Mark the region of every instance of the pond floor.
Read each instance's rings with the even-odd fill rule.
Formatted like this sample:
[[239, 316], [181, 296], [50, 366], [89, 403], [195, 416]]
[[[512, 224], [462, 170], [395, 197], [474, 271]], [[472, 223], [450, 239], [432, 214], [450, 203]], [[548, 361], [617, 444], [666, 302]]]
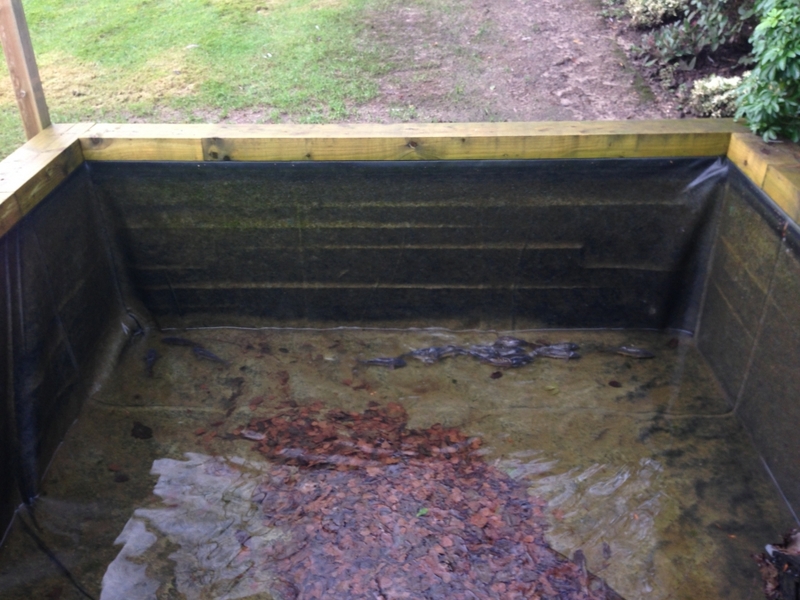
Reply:
[[[514, 336], [535, 344], [576, 343], [581, 357], [568, 360], [540, 357], [518, 368], [503, 368], [457, 353], [426, 364], [408, 354], [425, 347], [493, 345], [501, 334], [487, 331], [357, 329], [214, 329], [148, 334], [128, 346], [115, 372], [88, 400], [50, 466], [34, 511], [41, 538], [90, 594], [98, 598], [267, 598], [362, 597], [745, 599], [764, 598], [753, 554], [779, 539], [795, 522], [691, 337], [677, 333], [625, 330], [513, 332]], [[0, 595], [4, 598], [84, 598], [17, 522], [0, 550]], [[404, 356], [405, 366], [394, 368], [364, 364], [368, 359]], [[642, 359], [614, 352], [622, 345], [649, 350], [655, 357]]]

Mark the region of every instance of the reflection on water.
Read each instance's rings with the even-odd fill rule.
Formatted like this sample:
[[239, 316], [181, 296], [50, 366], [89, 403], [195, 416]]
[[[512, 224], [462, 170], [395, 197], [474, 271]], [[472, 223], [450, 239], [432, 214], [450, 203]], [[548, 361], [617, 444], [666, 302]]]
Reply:
[[[562, 360], [540, 357], [518, 368], [503, 368], [454, 353], [432, 364], [407, 359], [407, 367], [391, 369], [358, 362], [377, 357], [399, 357], [419, 348], [491, 344], [498, 334], [482, 332], [354, 330], [216, 330], [182, 332], [189, 345], [164, 344], [153, 334], [129, 349], [112, 379], [89, 400], [50, 469], [37, 514], [47, 542], [86, 586], [104, 598], [258, 598], [263, 585], [281, 595], [271, 573], [241, 559], [241, 552], [280, 541], [281, 531], [266, 524], [253, 495], [268, 465], [249, 440], [238, 435], [249, 422], [271, 417], [285, 401], [359, 413], [374, 403], [399, 402], [408, 414], [408, 428], [425, 429], [437, 422], [483, 439], [482, 456], [545, 502], [546, 540], [559, 553], [582, 560], [625, 598], [762, 598], [757, 571], [750, 557], [792, 522], [705, 364], [689, 338], [650, 332], [515, 332], [518, 337], [552, 343], [568, 341], [580, 344], [581, 359]], [[0, 553], [0, 594], [4, 597], [79, 598], [22, 532], [14, 530]], [[623, 344], [651, 350], [656, 358], [645, 361], [607, 351]], [[192, 350], [194, 343], [226, 362], [215, 362]], [[151, 436], [135, 435], [143, 426], [153, 431]]]

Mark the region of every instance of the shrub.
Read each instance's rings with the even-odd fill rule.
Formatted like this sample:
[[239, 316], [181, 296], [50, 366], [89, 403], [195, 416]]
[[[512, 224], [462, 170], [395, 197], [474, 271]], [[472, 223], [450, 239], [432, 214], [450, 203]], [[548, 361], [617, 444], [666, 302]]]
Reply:
[[676, 16], [684, 11], [688, 6], [689, 0], [625, 0], [625, 8], [630, 15], [632, 20], [632, 24], [638, 27], [651, 27], [662, 23], [666, 18]]
[[694, 57], [705, 51], [715, 52], [721, 45], [738, 42], [745, 26], [753, 15], [752, 0], [689, 0], [689, 12], [682, 20], [662, 26], [658, 29], [643, 36], [642, 52], [648, 54], [662, 64], [685, 57]]
[[797, 0], [760, 0], [756, 10], [761, 19], [751, 38], [755, 60], [755, 65], [750, 75], [744, 79], [739, 89], [739, 107], [735, 116], [746, 118], [751, 129], [767, 140], [773, 140], [780, 136], [787, 137], [795, 142], [800, 141], [800, 6]]
[[736, 111], [737, 89], [743, 78], [736, 76], [727, 78], [716, 75], [711, 75], [705, 78], [696, 80], [693, 85], [689, 100], [689, 106], [696, 115], [704, 117], [732, 117]]

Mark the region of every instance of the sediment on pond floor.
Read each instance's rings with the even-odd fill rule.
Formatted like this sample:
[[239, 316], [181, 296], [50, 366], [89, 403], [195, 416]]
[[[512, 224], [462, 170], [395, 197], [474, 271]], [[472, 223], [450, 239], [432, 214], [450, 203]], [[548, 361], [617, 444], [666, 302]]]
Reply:
[[[361, 589], [421, 595], [420, 589], [436, 589], [449, 596], [509, 597], [514, 582], [547, 598], [545, 583], [588, 595], [604, 593], [601, 580], [622, 597], [756, 599], [763, 592], [752, 554], [779, 537], [790, 521], [747, 438], [689, 336], [638, 331], [513, 332], [528, 341], [577, 343], [581, 359], [538, 358], [517, 368], [502, 368], [464, 356], [449, 356], [431, 364], [413, 359], [397, 370], [363, 364], [372, 357], [397, 357], [428, 347], [491, 345], [503, 334], [438, 330], [256, 330], [214, 329], [151, 335], [129, 347], [112, 378], [89, 400], [50, 468], [37, 509], [43, 537], [87, 588], [105, 598], [235, 598], [272, 590], [275, 598], [323, 589], [328, 595], [357, 593], [336, 590], [345, 581]], [[78, 597], [18, 529], [0, 551], [0, 582], [3, 598]], [[608, 351], [623, 345], [646, 349], [656, 356], [646, 361]], [[192, 341], [187, 347], [161, 342], [175, 335]], [[404, 580], [400, 558], [415, 566]], [[198, 356], [198, 345], [223, 361]]]
[[544, 501], [528, 495], [526, 487], [475, 455], [481, 440], [438, 424], [423, 430], [407, 429], [408, 413], [400, 404], [371, 402], [365, 412], [325, 411], [321, 403], [300, 407], [290, 401], [277, 416], [254, 420], [238, 434], [258, 441], [258, 450], [272, 460], [294, 466], [272, 466], [255, 492], [268, 526], [280, 528], [286, 541], [274, 544], [266, 553], [283, 598], [341, 598], [364, 597], [403, 598], [530, 598], [610, 599], [619, 597], [600, 580], [589, 577], [584, 560], [574, 563], [553, 551], [544, 540]]

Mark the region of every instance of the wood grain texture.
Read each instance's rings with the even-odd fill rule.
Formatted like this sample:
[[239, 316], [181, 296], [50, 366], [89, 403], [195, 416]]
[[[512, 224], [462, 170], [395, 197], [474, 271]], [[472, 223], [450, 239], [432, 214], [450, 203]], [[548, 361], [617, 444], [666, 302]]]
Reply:
[[0, 192], [0, 236], [4, 235], [22, 218], [19, 210], [19, 206], [10, 193]]
[[51, 191], [84, 162], [79, 136], [85, 132], [91, 124], [80, 124], [58, 125], [49, 127], [10, 155], [0, 163], [0, 236], [7, 231], [35, 206]]
[[216, 126], [210, 125], [112, 124], [96, 124], [88, 130], [81, 140], [85, 159], [90, 160], [126, 160], [130, 161], [161, 160], [198, 161], [203, 160], [202, 147], [202, 139], [213, 133]]
[[31, 172], [26, 165], [41, 158], [42, 153], [64, 150], [80, 138], [80, 136], [92, 125], [85, 123], [78, 124], [54, 125], [49, 127], [9, 155], [0, 162], [0, 192], [16, 191], [31, 176]]
[[86, 160], [267, 161], [438, 160], [483, 159], [612, 158], [670, 156], [712, 156], [726, 154], [731, 133], [744, 130], [730, 120], [683, 120], [667, 121], [417, 124], [241, 125], [199, 125], [99, 124], [91, 128], [82, 140]]
[[769, 196], [791, 218], [797, 223], [800, 216], [800, 146], [789, 142], [767, 143], [753, 133], [732, 133], [728, 157], [743, 173]]
[[800, 164], [794, 165], [770, 166], [766, 173], [762, 189], [796, 223], [800, 223]]
[[800, 164], [800, 147], [789, 142], [769, 143], [765, 142], [759, 137], [750, 133], [734, 133], [731, 137], [731, 141], [727, 156], [735, 164], [759, 187], [763, 186], [766, 173], [770, 165], [774, 166]]
[[0, 0], [0, 40], [4, 51], [13, 88], [27, 138], [31, 139], [52, 124], [51, 123], [24, 13], [21, 0]]
[[19, 206], [22, 217], [31, 210], [49, 193], [83, 163], [83, 158], [79, 141], [75, 140], [66, 149], [44, 151], [38, 156], [37, 160], [32, 163], [31, 167], [36, 169], [35, 175], [27, 179], [13, 194]]

